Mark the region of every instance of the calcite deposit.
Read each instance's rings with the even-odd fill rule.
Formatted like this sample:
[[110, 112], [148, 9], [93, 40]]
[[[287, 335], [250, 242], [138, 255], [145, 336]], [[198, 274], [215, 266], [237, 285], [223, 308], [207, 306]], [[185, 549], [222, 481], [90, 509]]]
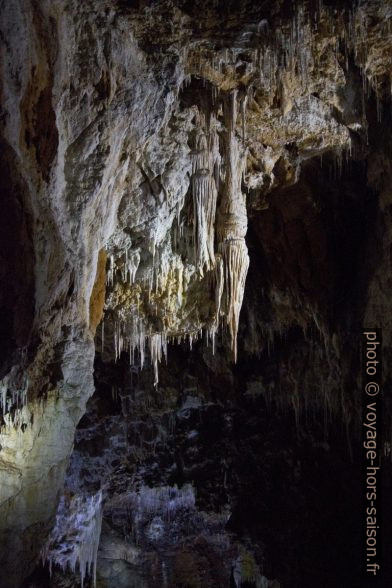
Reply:
[[[320, 573], [332, 587], [333, 574], [320, 555], [294, 548], [292, 529], [304, 533], [290, 506], [307, 495], [315, 520], [323, 519], [312, 499], [299, 484], [307, 475], [315, 480], [319, 461], [328, 469], [334, 462], [343, 481], [346, 462], [355, 479], [360, 415], [359, 337], [363, 326], [383, 327], [386, 392], [383, 438], [385, 456], [391, 452], [390, 373], [392, 322], [391, 296], [392, 184], [391, 152], [392, 8], [391, 0], [316, 1], [98, 0], [1, 0], [1, 50], [0, 411], [0, 585], [6, 588], [77, 585], [158, 587], [315, 586]], [[283, 463], [290, 476], [287, 504], [273, 502], [286, 483], [280, 469]], [[277, 525], [276, 508], [286, 508], [293, 518]], [[304, 551], [315, 569], [300, 562]], [[347, 568], [342, 569], [343, 585], [348, 586]], [[258, 487], [266, 502], [256, 500]]]

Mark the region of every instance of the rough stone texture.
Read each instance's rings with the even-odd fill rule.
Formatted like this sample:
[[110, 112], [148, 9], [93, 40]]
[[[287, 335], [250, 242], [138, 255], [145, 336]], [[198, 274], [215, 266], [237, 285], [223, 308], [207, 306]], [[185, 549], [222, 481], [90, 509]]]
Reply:
[[[156, 374], [168, 339], [197, 338], [207, 331], [223, 350], [218, 356], [198, 350], [199, 368], [217, 376], [212, 395], [221, 387], [231, 400], [242, 380], [229, 364], [229, 336], [219, 327], [228, 314], [216, 293], [228, 292], [219, 280], [219, 265], [200, 272], [194, 242], [195, 213], [192, 196], [192, 161], [197, 133], [216, 138], [221, 167], [214, 171], [218, 210], [227, 181], [227, 104], [236, 93], [235, 141], [247, 154], [243, 179], [237, 172], [238, 202], [247, 204], [250, 265], [239, 331], [239, 351], [246, 363], [257, 352], [264, 366], [247, 385], [247, 393], [274, 399], [273, 406], [293, 411], [297, 428], [308, 408], [344, 424], [350, 446], [358, 412], [358, 334], [362, 325], [383, 325], [386, 365], [391, 359], [390, 247], [391, 243], [390, 96], [392, 43], [390, 24], [392, 3], [364, 1], [354, 10], [335, 1], [294, 6], [292, 2], [217, 2], [49, 1], [1, 2], [1, 172], [2, 182], [0, 336], [3, 420], [0, 435], [0, 557], [2, 586], [17, 587], [33, 569], [54, 519], [77, 424], [94, 389], [93, 368], [95, 345], [108, 364], [128, 344], [142, 350], [146, 335]], [[196, 558], [186, 545], [171, 561], [172, 571], [186, 587], [185, 570], [195, 579], [206, 558], [201, 544]], [[108, 257], [104, 319], [93, 337], [102, 312], [104, 248]], [[222, 574], [238, 556], [240, 531], [236, 555], [223, 557]], [[153, 483], [164, 487], [175, 482], [161, 473]], [[390, 416], [387, 410], [385, 433], [390, 435]], [[204, 504], [201, 511], [212, 512], [216, 504]], [[191, 585], [208, 586], [202, 576]], [[170, 387], [179, 387], [180, 373]], [[26, 400], [21, 382], [28, 382]], [[105, 531], [102, 549], [110, 542]], [[269, 347], [276, 358], [267, 361]]]
[[107, 257], [104, 249], [99, 252], [95, 280], [90, 299], [89, 313], [90, 315], [90, 328], [93, 334], [94, 334], [99, 323], [101, 322], [103, 315], [105, 301], [106, 287], [106, 265]]

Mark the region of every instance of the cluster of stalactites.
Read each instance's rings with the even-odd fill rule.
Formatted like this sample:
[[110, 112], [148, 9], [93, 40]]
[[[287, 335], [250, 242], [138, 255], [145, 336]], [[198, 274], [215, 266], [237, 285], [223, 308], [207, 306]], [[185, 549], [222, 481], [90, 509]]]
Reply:
[[[125, 257], [120, 268], [121, 277], [122, 283], [128, 283], [131, 285], [135, 282], [136, 278], [136, 274], [139, 267], [140, 261], [140, 253], [138, 250], [130, 251], [127, 249], [125, 251]], [[107, 274], [106, 281], [107, 285], [113, 287], [115, 282], [116, 266], [114, 256], [112, 253], [109, 257], [109, 268]]]
[[195, 141], [195, 148], [192, 154], [192, 170], [191, 187], [193, 199], [194, 225], [194, 237], [196, 266], [201, 274], [212, 269], [215, 264], [214, 242], [215, 234], [215, 221], [219, 176], [220, 157], [219, 150], [219, 140], [214, 119], [210, 120], [209, 130], [207, 131], [204, 117], [200, 116]]
[[[219, 144], [218, 123], [212, 115], [207, 126], [204, 116], [198, 112], [194, 149], [192, 153], [192, 164], [191, 189], [193, 204], [193, 231], [196, 269], [201, 277], [207, 272], [215, 287], [215, 316], [206, 328], [207, 340], [211, 339], [214, 352], [216, 334], [222, 321], [227, 323], [230, 335], [231, 347], [235, 362], [237, 358], [237, 340], [239, 317], [243, 299], [249, 260], [245, 239], [247, 228], [246, 202], [241, 187], [246, 157], [244, 145], [246, 96], [238, 106], [235, 90], [224, 104], [225, 128], [222, 134], [224, 145], [224, 183], [219, 187], [221, 158]], [[157, 332], [150, 329], [148, 323], [135, 306], [134, 316], [116, 320], [114, 326], [115, 357], [117, 361], [123, 351], [128, 350], [131, 364], [135, 366], [135, 350], [139, 351], [139, 362], [141, 369], [145, 362], [146, 343], [154, 370], [154, 385], [158, 384], [158, 367], [162, 357], [167, 355], [168, 329]], [[180, 308], [182, 302], [184, 267], [181, 257], [177, 256], [174, 266], [164, 256], [158, 265], [154, 264], [147, 285], [150, 293], [164, 292], [170, 295], [172, 286], [178, 289], [176, 299]], [[141, 256], [127, 254], [121, 273], [122, 281], [133, 283]], [[236, 134], [237, 111], [241, 113], [243, 121], [242, 141]], [[107, 282], [113, 286], [115, 274], [114, 260], [111, 255]], [[193, 333], [188, 333], [189, 342], [203, 334], [202, 326]], [[217, 190], [221, 190], [221, 202], [217, 212]], [[168, 312], [175, 312], [177, 308], [169, 308]], [[183, 336], [179, 335], [174, 339], [180, 341]], [[154, 255], [154, 262], [159, 258]]]
[[[165, 331], [157, 332], [153, 332], [148, 329], [144, 318], [135, 314], [132, 318], [124, 321], [118, 320], [114, 322], [114, 334], [115, 356], [116, 362], [124, 350], [129, 353], [129, 362], [131, 366], [138, 365], [142, 370], [146, 360], [146, 346], [148, 347], [149, 357], [154, 370], [154, 386], [157, 386], [159, 378], [158, 368], [163, 357], [167, 360], [167, 351], [168, 343], [182, 343], [188, 341], [190, 349], [192, 349], [193, 342], [203, 337], [204, 331], [208, 341], [211, 334], [211, 329], [206, 329], [205, 331], [201, 328], [189, 333], [184, 333], [173, 336], [169, 336]], [[136, 353], [138, 353], [138, 362]]]
[[[295, 75], [297, 86], [301, 87], [301, 93], [313, 92], [314, 73], [323, 68], [328, 46], [331, 52], [331, 62], [335, 62], [336, 77], [342, 71], [348, 73], [351, 55], [362, 76], [362, 115], [366, 124], [365, 100], [373, 90], [375, 94], [378, 120], [382, 117], [382, 99], [385, 93], [392, 93], [392, 71], [390, 67], [385, 66], [388, 62], [378, 57], [376, 41], [386, 46], [392, 42], [392, 20], [388, 3], [364, 0], [350, 3], [338, 9], [319, 0], [314, 11], [310, 3], [303, 1], [297, 3], [292, 19], [276, 26], [264, 19], [260, 21], [257, 28], [249, 38], [250, 42], [248, 47], [242, 46], [230, 48], [196, 50], [188, 56], [189, 70], [194, 75], [211, 80], [212, 102], [216, 100], [217, 91], [216, 85], [223, 86], [227, 79], [235, 75], [240, 60], [246, 69], [245, 77], [271, 101], [275, 98], [281, 87]], [[249, 55], [246, 60], [242, 60], [245, 52]], [[380, 71], [380, 63], [384, 65]]]
[[235, 90], [230, 96], [230, 100], [225, 105], [225, 155], [226, 169], [224, 187], [218, 214], [218, 251], [221, 257], [221, 266], [217, 268], [218, 275], [217, 282], [217, 287], [220, 299], [217, 303], [229, 328], [232, 349], [235, 362], [237, 357], [237, 339], [239, 319], [244, 293], [246, 277], [249, 265], [249, 258], [245, 238], [247, 230], [247, 218], [245, 198], [241, 190], [241, 184], [246, 158], [246, 152], [236, 136], [237, 98]]
[[[199, 270], [213, 270], [215, 281], [215, 319], [208, 330], [215, 348], [215, 334], [219, 327], [220, 317], [223, 316], [229, 328], [232, 349], [235, 361], [237, 357], [237, 340], [239, 317], [242, 304], [249, 261], [245, 238], [247, 230], [247, 216], [245, 200], [241, 190], [241, 185], [246, 159], [246, 152], [236, 133], [237, 110], [241, 111], [243, 122], [243, 141], [245, 137], [245, 121], [246, 96], [238, 108], [236, 91], [233, 91], [226, 103], [224, 109], [226, 130], [224, 134], [225, 175], [220, 206], [215, 223], [215, 217], [220, 171], [219, 139], [214, 119], [208, 136], [204, 129], [202, 117], [196, 136], [196, 148], [193, 154], [192, 183], [192, 191], [194, 207], [194, 215], [196, 262]], [[217, 252], [215, 252], [215, 226], [217, 230]]]
[[[134, 301], [124, 309], [120, 308], [114, 321], [113, 326], [115, 360], [116, 362], [124, 351], [129, 351], [130, 365], [135, 365], [136, 351], [138, 352], [137, 361], [141, 368], [144, 366], [146, 355], [146, 347], [149, 351], [149, 356], [154, 369], [154, 384], [158, 384], [158, 365], [167, 351], [167, 333], [169, 329], [162, 325], [162, 330], [157, 332], [151, 325], [141, 310], [140, 294], [136, 292]], [[156, 316], [158, 317], [157, 299], [161, 300], [165, 308], [161, 309], [164, 320], [176, 313], [183, 303], [183, 297], [187, 279], [184, 273], [184, 265], [180, 256], [176, 255], [169, 258], [165, 252], [162, 255], [158, 249], [155, 253], [150, 271], [143, 276], [142, 283], [148, 294], [146, 299], [151, 311], [156, 307]], [[109, 256], [109, 263], [107, 283], [116, 289], [119, 283], [133, 285], [136, 280], [136, 273], [140, 263], [140, 253], [130, 251], [115, 261], [113, 254]], [[101, 346], [104, 351], [104, 338], [105, 328], [103, 319], [101, 331]]]
[[4, 420], [7, 424], [16, 428], [21, 424], [22, 409], [27, 404], [27, 396], [29, 385], [29, 381], [27, 373], [23, 370], [19, 370], [15, 365], [11, 370], [9, 374], [4, 377], [0, 382], [0, 412]]
[[146, 518], [151, 518], [154, 516], [161, 516], [163, 520], [168, 522], [172, 520], [178, 510], [193, 510], [195, 507], [195, 491], [192, 485], [187, 484], [179, 488], [176, 485], [172, 487], [168, 486], [150, 488], [143, 485], [138, 492], [132, 491], [126, 496], [126, 500], [129, 506], [133, 516], [134, 524]]
[[93, 586], [96, 587], [96, 576], [97, 558], [102, 522], [103, 511], [102, 506], [102, 494], [100, 490], [97, 494], [85, 497], [76, 495], [68, 502], [64, 496], [60, 499], [55, 525], [41, 554], [43, 562], [48, 562], [51, 575], [53, 564], [59, 566], [64, 572], [68, 567], [73, 573], [79, 567], [81, 586], [83, 588], [86, 576], [92, 577]]
[[135, 365], [135, 353], [138, 349], [140, 361], [140, 368], [143, 368], [145, 361], [145, 357], [146, 341], [148, 344], [151, 360], [154, 370], [154, 385], [158, 385], [158, 366], [161, 361], [163, 355], [166, 359], [167, 353], [167, 337], [165, 332], [153, 333], [147, 333], [144, 320], [140, 317], [136, 317], [131, 321], [131, 325], [128, 324], [126, 330], [123, 323], [119, 321], [115, 322], [114, 329], [115, 355], [116, 361], [126, 348], [129, 352], [129, 360], [131, 365]]

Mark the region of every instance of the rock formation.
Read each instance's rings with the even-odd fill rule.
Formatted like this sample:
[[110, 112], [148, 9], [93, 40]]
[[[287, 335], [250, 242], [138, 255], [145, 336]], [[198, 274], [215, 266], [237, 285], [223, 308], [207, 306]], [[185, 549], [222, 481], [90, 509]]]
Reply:
[[[383, 327], [385, 367], [391, 359], [392, 316], [390, 278], [392, 168], [391, 163], [392, 4], [390, 0], [276, 2], [147, 0], [1, 0], [1, 47], [0, 416], [0, 585], [5, 587], [78, 585], [121, 586], [274, 586], [274, 576], [287, 585], [314, 585], [325, 561], [307, 572], [282, 560], [282, 551], [294, 541], [286, 529], [277, 541], [276, 520], [268, 507], [276, 480], [283, 481], [276, 455], [292, 477], [288, 495], [294, 503], [303, 496], [297, 486], [304, 454], [328, 467], [337, 460], [341, 478], [345, 466], [355, 475], [360, 407], [359, 337], [363, 325]], [[384, 453], [391, 454], [390, 401], [386, 390], [384, 424]], [[266, 503], [248, 495], [261, 481]], [[263, 520], [246, 511], [245, 504], [254, 505]], [[328, 437], [329, 432], [345, 446], [344, 450]], [[294, 562], [300, 556], [288, 548]], [[257, 456], [266, 463], [262, 473]], [[270, 537], [262, 525], [275, 530]]]

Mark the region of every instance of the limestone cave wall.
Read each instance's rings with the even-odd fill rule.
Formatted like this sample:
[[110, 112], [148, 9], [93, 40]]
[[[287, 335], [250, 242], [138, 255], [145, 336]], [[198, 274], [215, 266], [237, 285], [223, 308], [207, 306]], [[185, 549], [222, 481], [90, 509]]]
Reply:
[[[105, 587], [233, 587], [360, 586], [358, 552], [361, 400], [360, 335], [364, 326], [383, 328], [384, 373], [383, 468], [384, 497], [391, 491], [391, 308], [392, 176], [391, 157], [392, 7], [391, 0], [323, 1], [91, 0], [5, 0], [1, 1], [1, 39], [0, 392], [0, 585], [7, 588], [94, 585]], [[386, 501], [383, 526], [391, 528], [390, 502]], [[392, 578], [389, 557], [385, 557], [384, 579]]]

